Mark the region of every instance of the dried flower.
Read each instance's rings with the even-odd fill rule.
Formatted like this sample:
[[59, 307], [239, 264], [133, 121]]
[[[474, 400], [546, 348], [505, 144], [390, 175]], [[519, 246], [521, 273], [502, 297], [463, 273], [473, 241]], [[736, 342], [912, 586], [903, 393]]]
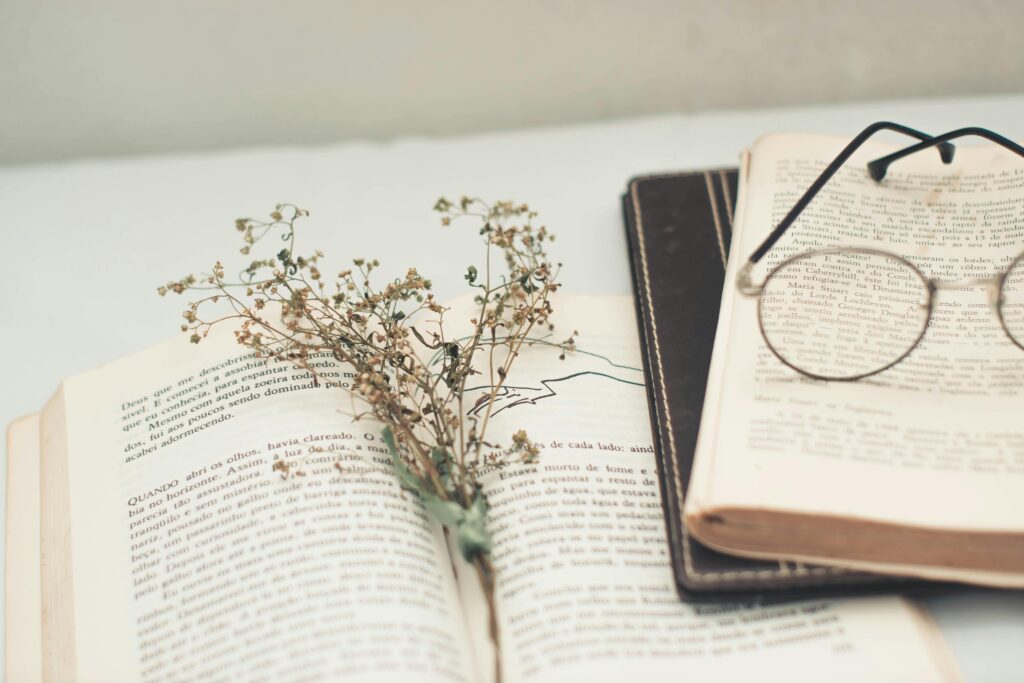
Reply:
[[[301, 256], [295, 249], [296, 222], [309, 213], [291, 204], [276, 205], [268, 221], [242, 217], [234, 221], [246, 255], [273, 232], [287, 245], [271, 257], [252, 260], [236, 281], [229, 281], [219, 261], [205, 277], [191, 275], [158, 288], [158, 293], [212, 290], [188, 306], [183, 314], [192, 343], [200, 343], [214, 324], [237, 321], [236, 340], [260, 356], [288, 362], [310, 373], [316, 384], [348, 392], [363, 402], [368, 414], [384, 425], [383, 434], [397, 478], [453, 536], [463, 557], [477, 569], [491, 612], [491, 638], [498, 644], [490, 534], [487, 525], [488, 506], [479, 478], [494, 467], [536, 462], [541, 450], [523, 430], [513, 434], [511, 446], [504, 449], [485, 440], [492, 410], [521, 349], [533, 342], [532, 332], [551, 329], [551, 296], [558, 288], [558, 266], [549, 262], [545, 246], [554, 238], [545, 227], [532, 225], [536, 214], [526, 205], [505, 200], [491, 204], [464, 195], [456, 203], [441, 197], [434, 206], [445, 226], [466, 218], [478, 220], [487, 263], [494, 252], [506, 266], [502, 274], [470, 265], [465, 271], [466, 284], [476, 293], [471, 336], [457, 339], [446, 333], [446, 309], [434, 300], [430, 281], [413, 268], [383, 283], [373, 272], [381, 265], [377, 259], [355, 258], [351, 268], [339, 271], [333, 283], [324, 282], [319, 252]], [[317, 360], [327, 356], [346, 366], [354, 380], [343, 382], [321, 374]], [[487, 373], [489, 390], [469, 406], [465, 394], [469, 379]], [[304, 474], [296, 465], [277, 461], [272, 468], [286, 478]], [[575, 333], [558, 347], [562, 355], [575, 349]]]

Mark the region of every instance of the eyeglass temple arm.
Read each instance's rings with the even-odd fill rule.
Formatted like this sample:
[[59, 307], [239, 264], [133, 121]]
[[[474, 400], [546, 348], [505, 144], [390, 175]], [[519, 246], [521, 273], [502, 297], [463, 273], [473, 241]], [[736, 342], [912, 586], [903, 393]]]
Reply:
[[[917, 145], [903, 150], [896, 154], [905, 155], [932, 145], [938, 145], [941, 161], [946, 164], [950, 163], [953, 159], [955, 149], [952, 144], [903, 125], [884, 121], [871, 124], [855, 137], [824, 170], [792, 208], [750, 257], [747, 268], [757, 263], [769, 251], [822, 188], [858, 148], [869, 138], [881, 130], [888, 130], [898, 132], [923, 141]], [[896, 156], [892, 155], [878, 161]]]
[[894, 162], [904, 157], [934, 145], [949, 144], [948, 140], [966, 136], [978, 136], [998, 144], [1024, 157], [1024, 147], [990, 130], [978, 127], [966, 127], [949, 132], [921, 142], [870, 162], [868, 164], [868, 172], [875, 181], [881, 181], [885, 176], [890, 165]]

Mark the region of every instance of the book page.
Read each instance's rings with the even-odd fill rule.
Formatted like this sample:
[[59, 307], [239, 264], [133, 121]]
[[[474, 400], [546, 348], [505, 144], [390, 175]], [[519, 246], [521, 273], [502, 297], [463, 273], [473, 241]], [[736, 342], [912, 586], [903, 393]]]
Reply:
[[6, 680], [12, 683], [39, 681], [42, 677], [42, 646], [40, 566], [40, 471], [39, 466], [40, 448], [39, 415], [30, 415], [14, 421], [8, 428], [7, 466], [6, 555], [5, 596]]
[[[671, 572], [633, 306], [627, 297], [556, 298], [552, 340], [560, 340], [577, 328], [578, 350], [559, 361], [557, 350], [539, 345], [521, 353], [502, 393], [490, 440], [506, 446], [511, 433], [522, 428], [543, 447], [538, 464], [510, 466], [487, 474], [485, 489], [490, 503], [505, 672], [508, 681], [527, 683], [576, 680], [601, 681], [755, 680], [770, 671], [773, 679], [801, 681], [956, 680], [935, 639], [910, 603], [895, 597], [805, 602], [768, 607], [720, 604], [688, 605], [678, 599]], [[473, 635], [483, 639], [484, 629], [473, 629]]]
[[[936, 529], [1020, 533], [1024, 516], [1024, 435], [1018, 415], [1024, 384], [1024, 352], [1004, 334], [993, 307], [993, 292], [981, 283], [936, 292], [931, 320], [920, 344], [901, 362], [879, 374], [855, 382], [830, 382], [808, 379], [782, 364], [768, 349], [758, 329], [757, 300], [739, 295], [734, 284], [738, 269], [846, 141], [828, 136], [776, 136], [760, 139], [751, 155], [731, 251], [709, 389], [686, 511], [729, 506], [811, 513]], [[868, 178], [865, 163], [895, 149], [870, 143], [848, 162], [755, 269], [752, 281], [762, 283], [767, 273], [788, 256], [821, 246], [865, 246], [892, 251], [910, 261], [926, 276], [950, 282], [989, 277], [1006, 268], [1024, 246], [1024, 235], [1017, 205], [1024, 178], [1024, 163], [1013, 154], [998, 147], [958, 146], [954, 163], [944, 167], [933, 149], [896, 162], [881, 185]], [[867, 283], [883, 303], [898, 296], [886, 283]], [[793, 286], [821, 288], [822, 275], [809, 272]], [[870, 325], [871, 313], [850, 311]]]
[[[346, 392], [313, 386], [308, 376], [283, 363], [254, 359], [225, 331], [195, 347], [182, 338], [64, 383], [67, 436], [66, 470], [70, 496], [74, 671], [80, 680], [158, 681], [235, 679], [281, 681], [340, 679], [359, 681], [474, 681], [477, 677], [441, 528], [427, 520], [420, 504], [401, 491], [387, 466], [390, 461], [374, 422], [350, 420], [354, 406]], [[294, 463], [305, 474], [285, 480], [271, 466], [278, 459]]]

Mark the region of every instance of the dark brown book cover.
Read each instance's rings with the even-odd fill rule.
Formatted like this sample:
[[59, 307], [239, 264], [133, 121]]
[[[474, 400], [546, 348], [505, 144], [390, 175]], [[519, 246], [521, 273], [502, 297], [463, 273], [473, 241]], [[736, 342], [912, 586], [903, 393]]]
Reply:
[[683, 508], [697, 438], [719, 312], [737, 190], [737, 169], [720, 169], [634, 178], [623, 198], [653, 435], [659, 464], [663, 504], [677, 589], [684, 600], [717, 599], [782, 599], [867, 592], [906, 591], [939, 584], [885, 577], [852, 570], [733, 557], [707, 548], [689, 535], [683, 522]]

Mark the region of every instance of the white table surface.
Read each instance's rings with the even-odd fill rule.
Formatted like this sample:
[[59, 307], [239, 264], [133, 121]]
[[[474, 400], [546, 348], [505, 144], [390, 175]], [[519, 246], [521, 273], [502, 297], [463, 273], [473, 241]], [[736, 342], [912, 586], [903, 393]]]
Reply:
[[[207, 266], [213, 258], [234, 254], [237, 237], [231, 226], [235, 217], [267, 213], [276, 202], [291, 201], [312, 211], [301, 237], [309, 248], [321, 247], [336, 264], [357, 256], [375, 256], [395, 270], [414, 265], [433, 280], [442, 299], [457, 292], [466, 266], [480, 253], [474, 240], [440, 228], [431, 208], [438, 195], [517, 199], [531, 203], [557, 235], [556, 254], [567, 263], [562, 275], [568, 291], [628, 294], [631, 285], [618, 196], [631, 176], [655, 172], [735, 165], [739, 150], [764, 132], [819, 131], [851, 136], [873, 120], [888, 119], [936, 133], [964, 125], [984, 125], [1016, 139], [1024, 138], [1024, 96], [996, 97], [666, 116], [621, 122], [435, 140], [407, 139], [385, 144], [348, 144], [329, 147], [243, 150], [237, 152], [94, 161], [0, 169], [0, 243], [4, 271], [12, 276], [0, 301], [1, 424], [40, 408], [64, 377], [146, 347], [176, 333], [182, 298], [158, 299], [155, 286]], [[927, 601], [969, 682], [1024, 680], [1024, 594], [972, 592]]]

